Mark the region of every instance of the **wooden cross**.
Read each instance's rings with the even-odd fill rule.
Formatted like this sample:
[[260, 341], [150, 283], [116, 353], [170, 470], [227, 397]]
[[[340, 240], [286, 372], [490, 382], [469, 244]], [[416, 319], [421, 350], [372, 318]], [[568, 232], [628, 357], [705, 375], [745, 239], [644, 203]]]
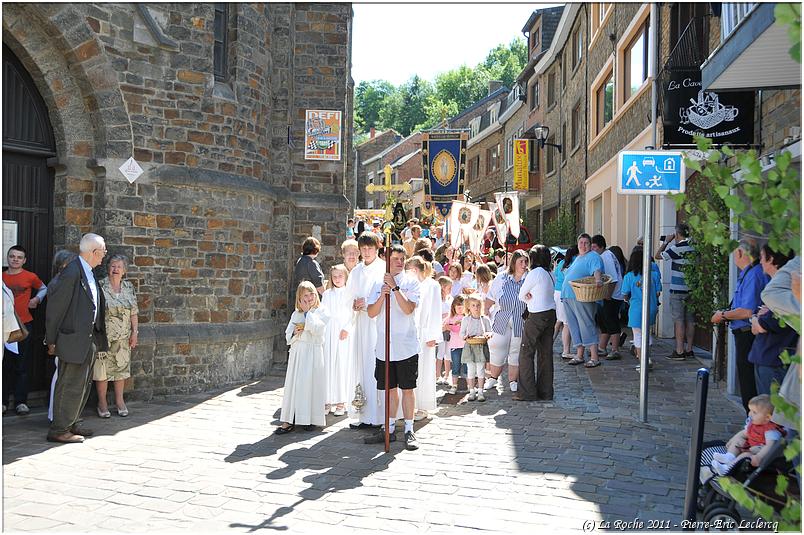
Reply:
[[397, 200], [391, 195], [396, 192], [405, 192], [410, 191], [411, 187], [409, 183], [397, 184], [392, 184], [392, 168], [389, 164], [384, 167], [385, 180], [383, 185], [369, 184], [366, 188], [367, 193], [386, 193], [386, 198], [383, 204], [386, 210], [385, 220], [390, 222], [393, 218], [393, 206]]

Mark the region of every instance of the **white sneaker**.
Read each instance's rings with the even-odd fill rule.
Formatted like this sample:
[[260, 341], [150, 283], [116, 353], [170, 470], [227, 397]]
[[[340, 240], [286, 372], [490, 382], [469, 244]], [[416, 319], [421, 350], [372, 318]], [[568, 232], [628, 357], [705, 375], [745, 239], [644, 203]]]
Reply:
[[509, 385], [511, 392], [517, 392], [518, 388], [518, 384], [517, 381], [511, 381]]
[[30, 411], [29, 407], [24, 403], [21, 403], [16, 406], [15, 410], [18, 415], [25, 415], [29, 413]]
[[484, 393], [482, 390], [481, 390], [477, 392], [477, 401], [481, 402], [485, 402], [486, 400]]
[[420, 411], [422, 410], [416, 412], [414, 416], [414, 421], [419, 421], [424, 419], [428, 417], [428, 415], [427, 411]]
[[736, 458], [733, 454], [727, 452], [725, 453], [713, 453], [713, 460], [722, 463], [729, 463], [733, 462]]
[[453, 385], [449, 387], [448, 393], [451, 395], [453, 395], [457, 393], [457, 386]]
[[731, 468], [731, 464], [721, 463], [717, 461], [712, 461], [711, 465], [713, 472], [719, 475], [725, 475], [729, 470]]
[[476, 401], [477, 399], [477, 394], [474, 389], [472, 389], [469, 394], [467, 401]]
[[498, 381], [496, 385], [496, 389], [499, 395], [500, 394], [501, 395], [504, 391], [504, 384], [502, 381]]
[[487, 378], [484, 384], [484, 390], [487, 390], [497, 386], [498, 382], [495, 378], [491, 377]]

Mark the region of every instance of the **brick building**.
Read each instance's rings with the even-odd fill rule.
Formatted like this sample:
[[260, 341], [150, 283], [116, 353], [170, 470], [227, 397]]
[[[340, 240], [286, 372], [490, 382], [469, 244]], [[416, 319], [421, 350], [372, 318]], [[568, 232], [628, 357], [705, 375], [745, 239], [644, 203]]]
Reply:
[[[138, 398], [204, 390], [266, 374], [272, 362], [284, 360], [290, 274], [304, 236], [318, 235], [325, 246], [319, 259], [326, 266], [335, 258], [349, 204], [344, 196], [346, 161], [307, 161], [303, 156], [306, 108], [343, 111], [342, 141], [351, 139], [351, 6], [347, 4], [107, 4], [17, 4], [3, 6], [4, 80], [4, 125], [4, 218], [19, 221], [19, 241], [37, 253], [31, 265], [43, 280], [50, 280], [49, 263], [54, 249], [76, 248], [81, 235], [89, 230], [105, 236], [109, 253], [125, 253], [132, 260], [128, 273], [139, 299], [140, 344], [133, 354], [131, 387]], [[130, 185], [117, 168], [132, 155], [146, 172]], [[33, 371], [34, 387], [43, 388], [47, 381], [44, 356], [39, 356]]]
[[392, 128], [377, 134], [372, 126], [369, 139], [358, 145], [354, 149], [354, 157], [350, 167], [347, 172], [347, 197], [354, 209], [369, 207], [365, 189], [368, 184], [367, 169], [363, 163], [400, 141], [403, 137]]
[[[392, 183], [398, 184], [408, 180], [411, 176], [397, 177], [398, 169], [394, 164], [407, 155], [421, 149], [422, 132], [415, 132], [398, 141], [381, 152], [363, 162], [364, 172], [368, 183], [383, 184], [385, 179], [384, 171], [385, 165], [392, 165]], [[385, 200], [385, 193], [379, 192], [367, 197], [367, 208], [381, 208]], [[421, 165], [419, 160], [418, 171], [417, 177], [421, 177]], [[411, 165], [415, 168], [416, 164], [412, 163], [405, 167], [409, 170]]]

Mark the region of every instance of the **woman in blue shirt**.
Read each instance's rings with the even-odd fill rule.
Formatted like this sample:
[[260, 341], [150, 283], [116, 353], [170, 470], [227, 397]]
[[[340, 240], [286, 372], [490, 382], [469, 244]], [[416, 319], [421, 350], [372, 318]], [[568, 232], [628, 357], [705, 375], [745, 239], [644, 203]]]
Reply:
[[561, 357], [564, 359], [573, 359], [575, 355], [570, 352], [571, 335], [567, 324], [567, 318], [565, 309], [561, 297], [561, 293], [566, 271], [578, 253], [577, 246], [572, 246], [566, 250], [565, 257], [558, 262], [553, 272], [555, 281], [554, 292], [554, 298], [556, 305], [556, 313], [557, 319], [553, 338], [555, 339], [559, 332], [561, 332], [563, 349]]
[[591, 237], [584, 232], [577, 239], [578, 255], [566, 271], [562, 287], [561, 296], [573, 342], [577, 345], [576, 356], [567, 363], [573, 365], [585, 364], [584, 355], [585, 347], [589, 347], [591, 360], [585, 363], [586, 367], [595, 367], [601, 364], [597, 354], [598, 342], [598, 331], [595, 319], [597, 307], [596, 302], [579, 302], [570, 283], [572, 281], [589, 276], [594, 276], [596, 283], [601, 286], [604, 266], [599, 254], [591, 250]]
[[[639, 360], [641, 356], [641, 322], [643, 302], [643, 257], [643, 249], [636, 247], [631, 254], [621, 288], [621, 292], [625, 300], [629, 302], [628, 325], [632, 330], [634, 345]], [[658, 310], [658, 297], [662, 290], [661, 279], [657, 271], [650, 269], [652, 290], [649, 301], [649, 326], [655, 323]], [[649, 344], [651, 343], [649, 334]]]

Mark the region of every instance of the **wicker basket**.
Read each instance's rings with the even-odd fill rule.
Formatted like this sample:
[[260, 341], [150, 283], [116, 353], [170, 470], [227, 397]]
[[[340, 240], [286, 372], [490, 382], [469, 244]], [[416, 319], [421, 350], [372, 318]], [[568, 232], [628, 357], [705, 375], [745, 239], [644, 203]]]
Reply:
[[582, 302], [593, 302], [610, 298], [613, 294], [616, 283], [614, 283], [610, 275], [602, 274], [603, 285], [597, 286], [594, 276], [586, 277], [569, 282], [574, 291], [577, 301]]
[[476, 337], [468, 337], [465, 339], [466, 343], [473, 345], [481, 345], [486, 344], [488, 339], [484, 336], [478, 336]]

